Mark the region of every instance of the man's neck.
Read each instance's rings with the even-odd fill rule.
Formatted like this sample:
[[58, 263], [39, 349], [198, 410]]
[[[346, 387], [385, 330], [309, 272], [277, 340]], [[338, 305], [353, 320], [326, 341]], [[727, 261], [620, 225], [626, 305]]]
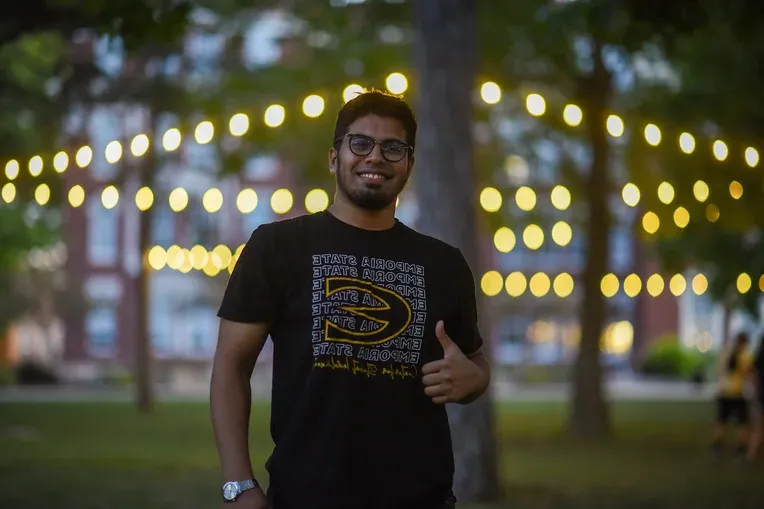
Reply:
[[369, 230], [384, 230], [392, 228], [395, 223], [395, 206], [393, 205], [381, 210], [375, 211], [366, 210], [341, 200], [337, 200], [330, 206], [329, 211], [333, 216], [342, 221], [358, 228]]

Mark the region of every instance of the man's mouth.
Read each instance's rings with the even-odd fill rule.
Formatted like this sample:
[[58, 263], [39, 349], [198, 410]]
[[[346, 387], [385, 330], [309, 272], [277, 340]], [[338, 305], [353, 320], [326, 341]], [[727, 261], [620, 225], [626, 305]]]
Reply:
[[387, 180], [389, 177], [381, 173], [375, 172], [370, 172], [362, 172], [358, 173], [358, 176], [366, 180], [374, 182], [381, 182]]

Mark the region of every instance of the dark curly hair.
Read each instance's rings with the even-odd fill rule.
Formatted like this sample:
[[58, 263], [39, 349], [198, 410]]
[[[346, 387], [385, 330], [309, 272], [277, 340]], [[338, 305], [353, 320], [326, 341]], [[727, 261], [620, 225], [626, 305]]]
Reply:
[[382, 117], [392, 118], [400, 121], [406, 132], [407, 139], [405, 141], [414, 149], [416, 142], [417, 123], [411, 107], [400, 97], [383, 91], [372, 89], [358, 95], [343, 105], [338, 114], [335, 127], [333, 142], [348, 133], [349, 126], [359, 118], [372, 114]]

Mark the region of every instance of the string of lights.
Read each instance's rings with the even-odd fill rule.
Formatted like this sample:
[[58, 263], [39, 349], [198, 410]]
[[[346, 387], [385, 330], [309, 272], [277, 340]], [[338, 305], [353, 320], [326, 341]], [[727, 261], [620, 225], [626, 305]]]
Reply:
[[[620, 281], [616, 274], [610, 272], [601, 279], [600, 290], [606, 298], [614, 298], [621, 289], [628, 298], [634, 298], [644, 292], [653, 297], [659, 297], [667, 289], [673, 296], [678, 297], [690, 290], [696, 295], [703, 295], [708, 289], [709, 284], [706, 276], [701, 273], [695, 274], [689, 281], [684, 274], [674, 274], [669, 277], [656, 273], [649, 275], [643, 283], [642, 278], [636, 273], [627, 274]], [[569, 273], [561, 273], [553, 277], [541, 272], [535, 273], [528, 277], [520, 272], [513, 272], [504, 277], [497, 271], [488, 271], [481, 277], [481, 289], [487, 296], [497, 296], [505, 290], [510, 297], [520, 297], [528, 291], [533, 297], [545, 297], [551, 288], [558, 297], [568, 297], [573, 293], [574, 279]], [[747, 293], [753, 289], [753, 279], [748, 273], [741, 273], [736, 280], [736, 289], [741, 294]], [[764, 293], [764, 274], [758, 278], [758, 289]]]
[[[147, 255], [149, 265], [156, 270], [167, 268], [184, 272], [199, 270], [210, 276], [232, 270], [242, 246], [233, 251], [222, 245], [208, 252], [202, 245], [187, 249], [172, 245], [168, 250], [156, 245]], [[573, 293], [574, 278], [566, 273], [550, 276], [540, 272], [527, 277], [519, 272], [503, 277], [498, 271], [487, 271], [481, 279], [481, 288], [486, 295], [498, 296], [505, 290], [511, 297], [518, 297], [527, 292], [540, 298], [552, 291], [559, 297], [567, 297]], [[296, 203], [294, 192], [285, 188], [277, 189], [268, 197], [258, 195], [258, 191], [250, 188], [239, 190], [235, 196], [227, 197], [216, 187], [210, 187], [201, 196], [202, 207], [211, 214], [220, 211], [227, 199], [235, 200], [236, 208], [243, 214], [252, 213], [265, 199], [276, 214], [282, 215], [291, 211]], [[530, 224], [517, 233], [505, 226], [495, 232], [493, 238], [496, 249], [503, 253], [512, 252], [520, 238], [529, 250], [539, 250], [544, 243], [545, 235], [540, 225]], [[113, 209], [125, 198], [131, 199], [140, 211], [147, 211], [155, 204], [154, 190], [144, 186], [129, 198], [112, 184], [91, 192], [100, 194], [100, 203], [107, 209]], [[135, 158], [143, 157], [151, 148], [151, 141], [145, 133], [134, 135], [127, 148], [118, 139], [107, 143], [102, 154], [108, 164], [116, 164], [129, 152]], [[63, 150], [56, 153], [51, 162], [55, 174], [62, 174], [74, 166], [85, 171], [97, 156], [91, 146], [83, 145], [70, 154]], [[4, 173], [7, 181], [0, 189], [0, 198], [9, 205], [19, 197], [14, 182], [22, 172], [22, 163], [15, 158], [5, 163]], [[500, 212], [506, 196], [496, 187], [487, 186], [479, 193], [479, 205], [488, 213]], [[303, 198], [305, 212], [312, 213], [327, 209], [330, 197], [325, 189], [315, 188], [306, 192]], [[538, 204], [538, 193], [528, 186], [521, 186], [514, 190], [514, 201], [519, 210], [529, 212]], [[262, 121], [266, 127], [277, 128], [284, 124], [288, 112], [282, 104], [273, 104], [264, 109]], [[228, 134], [235, 137], [245, 136], [253, 121], [247, 113], [240, 112], [232, 115], [227, 123]], [[324, 113], [326, 101], [321, 95], [311, 94], [302, 100], [302, 114], [308, 118], [317, 118]], [[548, 232], [554, 244], [565, 247], [572, 241], [573, 230], [566, 221], [557, 221]], [[541, 94], [531, 93], [524, 98], [525, 110], [534, 118], [549, 114], [546, 100]], [[563, 185], [555, 185], [548, 194], [553, 208], [563, 211], [571, 207], [571, 192]], [[204, 119], [189, 134], [198, 145], [211, 143], [216, 135], [214, 123]], [[159, 144], [164, 152], [174, 152], [181, 147], [185, 135], [174, 126], [163, 133]], [[185, 210], [192, 198], [184, 187], [176, 187], [167, 196], [169, 208], [176, 213]], [[496, 82], [488, 81], [480, 86], [480, 97], [487, 106], [497, 105], [502, 100], [502, 89]], [[576, 104], [565, 104], [561, 110], [561, 119], [571, 128], [579, 127], [584, 121], [583, 110]], [[642, 200], [642, 192], [636, 184], [628, 182], [622, 187], [621, 198], [628, 207], [637, 207]], [[699, 143], [690, 132], [682, 132], [676, 137], [678, 150], [687, 155], [697, 152]], [[402, 73], [391, 73], [384, 82], [390, 93], [403, 94], [408, 88], [408, 81]], [[81, 207], [86, 199], [86, 190], [76, 183], [66, 190], [66, 201], [71, 208]], [[651, 122], [643, 128], [644, 141], [656, 148], [665, 141], [663, 131]], [[622, 118], [611, 113], [606, 120], [606, 130], [613, 139], [625, 135], [626, 126]], [[648, 210], [641, 215], [641, 227], [651, 236], [660, 230], [660, 218], [654, 211]], [[644, 290], [640, 277], [633, 273], [623, 280], [623, 291], [630, 298]], [[672, 205], [677, 192], [670, 183], [664, 181], [657, 186], [657, 197], [662, 204]], [[655, 274], [646, 279], [644, 289], [650, 296], [659, 296], [665, 285], [662, 275]], [[713, 157], [721, 162], [730, 160], [730, 148], [725, 141], [717, 139], [710, 144]], [[35, 188], [33, 200], [42, 207], [51, 201], [51, 187], [42, 181]], [[25, 166], [33, 178], [41, 177], [46, 163], [39, 154], [28, 159]], [[613, 273], [602, 279], [602, 292], [607, 298], [616, 295], [621, 285]], [[694, 198], [700, 203], [708, 202], [710, 190], [706, 182], [697, 179], [693, 187]], [[683, 275], [677, 274], [669, 279], [669, 289], [673, 295], [681, 295], [688, 287]], [[690, 214], [686, 207], [677, 206], [673, 213], [674, 224], [681, 229], [690, 223]], [[751, 169], [759, 165], [759, 154], [756, 148], [749, 146], [741, 150], [742, 158]], [[692, 290], [699, 295], [707, 290], [706, 277], [699, 273], [692, 281]], [[350, 84], [341, 93], [345, 102], [365, 90], [359, 84]], [[705, 208], [706, 220], [716, 222], [720, 215], [719, 206], [709, 202]], [[743, 185], [733, 179], [729, 185], [729, 195], [738, 201], [743, 194]], [[753, 287], [750, 276], [743, 274], [738, 279], [738, 292], [745, 293]], [[764, 275], [758, 282], [764, 292]]]
[[[154, 246], [149, 250], [147, 258], [148, 265], [154, 270], [173, 270], [186, 273], [196, 270], [213, 277], [224, 271], [232, 272], [244, 246], [240, 245], [234, 249], [222, 244], [208, 250], [202, 245], [196, 245], [189, 249], [174, 245], [165, 250], [162, 246]], [[504, 276], [497, 270], [489, 270], [481, 276], [480, 287], [484, 294], [490, 297], [496, 297], [505, 292], [509, 297], [517, 298], [528, 294], [539, 299], [552, 293], [561, 298], [566, 298], [572, 295], [575, 285], [575, 279], [570, 273], [564, 272], [555, 275], [539, 272], [527, 275], [521, 272], [516, 271]], [[685, 275], [677, 273], [668, 277], [658, 273], [653, 273], [644, 279], [634, 272], [620, 278], [615, 273], [609, 273], [601, 279], [600, 290], [605, 298], [614, 298], [621, 290], [628, 298], [635, 298], [645, 291], [651, 297], [659, 297], [667, 290], [677, 298], [689, 290], [699, 296], [707, 292], [709, 285], [707, 277], [703, 273], [698, 273], [688, 279]], [[753, 289], [753, 279], [748, 273], [742, 273], [737, 277], [736, 284], [737, 291], [741, 294], [747, 293]], [[764, 292], [764, 273], [758, 279], [759, 290]]]
[[[16, 190], [13, 182], [20, 174], [22, 166], [18, 160], [13, 159], [5, 163], [5, 176], [8, 181], [2, 188], [1, 195], [4, 202], [11, 203], [16, 197]], [[301, 111], [307, 118], [316, 118], [323, 114], [326, 102], [320, 95], [312, 94], [304, 98]], [[272, 104], [266, 108], [263, 114], [263, 124], [272, 128], [280, 127], [286, 119], [286, 108], [280, 104]], [[240, 112], [231, 116], [228, 122], [228, 131], [232, 136], [241, 137], [249, 131], [251, 124], [250, 115]], [[548, 113], [546, 99], [538, 93], [531, 93], [525, 97], [525, 108], [530, 116], [541, 117]], [[488, 81], [480, 86], [480, 98], [488, 105], [497, 105], [502, 99], [502, 89], [496, 82]], [[210, 143], [216, 135], [214, 124], [207, 119], [197, 124], [193, 134], [194, 141], [201, 145]], [[486, 211], [498, 211], [501, 206], [501, 192], [488, 186], [481, 194], [480, 203]], [[161, 136], [161, 146], [168, 153], [178, 149], [183, 141], [183, 135], [178, 128], [170, 128]], [[584, 120], [582, 108], [574, 104], [566, 104], [562, 109], [562, 118], [569, 127], [579, 127]], [[135, 134], [129, 145], [129, 151], [136, 158], [146, 154], [150, 148], [150, 139], [145, 133]], [[386, 87], [391, 93], [402, 94], [408, 89], [408, 79], [401, 73], [391, 73], [385, 80]], [[87, 168], [94, 160], [94, 151], [88, 144], [75, 150], [73, 163], [81, 169]], [[106, 145], [103, 155], [108, 164], [115, 164], [121, 160], [125, 151], [120, 141], [114, 140]], [[626, 127], [623, 120], [617, 114], [610, 114], [606, 120], [606, 130], [612, 138], [619, 138], [624, 135]], [[662, 130], [656, 125], [651, 123], [644, 126], [644, 138], [649, 145], [656, 147], [663, 142]], [[679, 149], [687, 155], [696, 152], [698, 143], [692, 134], [684, 132], [677, 137]], [[53, 158], [52, 167], [57, 174], [65, 173], [70, 165], [70, 155], [60, 150]], [[711, 145], [714, 157], [720, 161], [727, 161], [731, 152], [726, 142], [717, 138]], [[636, 206], [640, 198], [639, 190], [634, 183], [627, 183], [623, 190], [623, 199], [629, 206]], [[27, 167], [31, 177], [38, 177], [42, 174], [45, 164], [41, 155], [35, 155], [28, 160]], [[115, 206], [120, 194], [114, 187], [107, 187], [101, 191], [104, 207]], [[758, 166], [760, 157], [757, 149], [750, 146], [743, 150], [743, 159], [752, 168]], [[50, 187], [43, 183], [35, 190], [35, 200], [42, 205], [50, 201]], [[341, 93], [345, 102], [365, 90], [359, 84], [350, 84]], [[68, 200], [73, 207], [84, 201], [84, 192], [76, 186], [69, 191]], [[136, 206], [150, 207], [148, 198], [150, 190], [140, 189], [141, 200], [136, 195]], [[218, 197], [219, 191], [213, 188], [206, 193], [211, 204], [223, 203]], [[529, 201], [521, 196], [529, 190], [522, 186], [516, 193], [518, 204]], [[737, 193], [742, 194], [741, 185], [733, 181], [730, 185], [730, 193]], [[662, 193], [674, 193], [669, 183], [662, 183], [667, 190]], [[315, 205], [319, 205], [322, 200], [317, 197], [321, 191], [315, 191]], [[707, 185], [700, 180], [698, 184], [701, 189], [705, 186], [707, 196]], [[289, 200], [285, 198], [281, 208], [285, 208]]]

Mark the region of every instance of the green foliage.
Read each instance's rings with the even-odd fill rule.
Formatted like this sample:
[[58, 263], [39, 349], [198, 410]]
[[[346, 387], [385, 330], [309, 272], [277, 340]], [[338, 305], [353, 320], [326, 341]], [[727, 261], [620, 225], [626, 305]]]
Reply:
[[[47, 88], [58, 75], [61, 55], [62, 41], [56, 34], [44, 33], [21, 37], [14, 42], [0, 46], [0, 82], [4, 83], [0, 91], [0, 170], [4, 169], [6, 161], [13, 158], [29, 157], [43, 150], [51, 150], [58, 132], [58, 120], [62, 112], [61, 105], [57, 104], [55, 95], [50, 93]], [[15, 183], [23, 188], [29, 186], [32, 178], [26, 170], [25, 159], [20, 159], [21, 168], [20, 177]], [[53, 154], [43, 153], [49, 161]]]
[[[386, 75], [394, 71], [406, 73], [411, 87], [414, 80], [408, 58], [410, 43], [379, 43], [379, 32], [386, 26], [397, 26], [408, 23], [409, 6], [374, 0], [333, 9], [330, 4], [305, 1], [291, 2], [288, 17], [300, 27], [284, 36], [280, 42], [284, 56], [279, 64], [250, 68], [234, 58], [223, 61], [221, 86], [209, 92], [207, 106], [217, 109], [223, 122], [235, 112], [246, 112], [253, 117], [250, 130], [243, 138], [241, 146], [234, 152], [231, 162], [235, 163], [237, 154], [249, 154], [257, 151], [276, 153], [288, 164], [298, 169], [301, 186], [329, 185], [333, 178], [328, 171], [327, 152], [331, 145], [336, 113], [344, 103], [341, 91], [352, 82], [368, 88], [384, 88]], [[218, 23], [207, 28], [236, 34], [228, 41], [229, 53], [237, 55], [246, 26], [237, 21], [243, 18], [253, 21], [258, 19], [262, 9], [279, 2], [263, 2], [256, 8], [243, 9], [234, 18], [228, 14], [233, 5], [219, 7], [210, 5], [220, 16]], [[287, 114], [283, 125], [276, 130], [262, 125], [262, 114], [270, 104], [280, 104], [285, 107]], [[322, 96], [325, 102], [324, 112], [319, 118], [308, 118], [301, 113], [303, 99], [312, 93]], [[241, 165], [231, 164], [222, 171], [229, 173], [241, 172]]]
[[27, 256], [33, 248], [51, 246], [59, 237], [58, 222], [56, 218], [56, 211], [46, 211], [35, 207], [9, 206], [0, 206], [0, 275], [0, 337], [2, 337], [10, 323], [25, 312], [33, 305], [29, 298], [24, 298], [23, 294], [16, 291], [19, 283], [19, 277], [27, 267]]
[[[35, 248], [50, 246], [58, 237], [62, 181], [51, 167], [53, 156], [61, 142], [61, 131], [65, 114], [73, 103], [80, 104], [92, 99], [90, 89], [92, 79], [100, 75], [100, 71], [80, 61], [78, 52], [72, 49], [72, 37], [79, 29], [120, 37], [128, 51], [149, 47], [160, 48], [178, 40], [185, 31], [191, 3], [185, 1], [121, 0], [31, 0], [5, 5], [0, 26], [0, 171], [11, 158], [17, 160], [20, 167], [19, 175], [13, 181], [17, 195], [13, 206], [0, 205], [0, 309], [0, 333], [5, 330], [10, 322], [35, 305], [33, 292], [21, 291], [29, 252]], [[32, 201], [34, 188], [43, 180], [51, 189], [51, 199], [44, 209], [26, 205]], [[27, 170], [27, 161], [34, 155], [42, 156], [44, 164], [41, 176], [33, 177]]]
[[[741, 309], [756, 319], [759, 315], [759, 278], [764, 272], [764, 241], [759, 230], [738, 233], [724, 231], [710, 224], [701, 222], [689, 226], [682, 232], [672, 237], [661, 239], [655, 246], [655, 250], [667, 270], [677, 272], [689, 267], [694, 267], [705, 274], [709, 282], [708, 291], [713, 300], [723, 303], [732, 309]], [[743, 272], [751, 277], [752, 289], [740, 295], [737, 288], [738, 278]]]
[[[16, 381], [16, 376], [15, 371], [13, 367], [9, 365], [0, 364], [0, 388], [15, 385]], [[0, 340], [0, 347], [4, 346], [2, 338]]]
[[133, 376], [131, 372], [123, 367], [115, 366], [113, 367], [105, 368], [100, 382], [108, 386], [127, 386], [133, 383]]
[[681, 78], [682, 87], [680, 95], [664, 90], [646, 105], [646, 114], [664, 116], [668, 111], [673, 118], [695, 125], [705, 122], [721, 127], [724, 132], [742, 143], [757, 139], [763, 130], [764, 101], [756, 84], [758, 69], [764, 58], [764, 37], [758, 24], [764, 13], [764, 4], [755, 0], [741, 0], [733, 2], [720, 2], [713, 0], [679, 0], [668, 2], [657, 0], [626, 0], [635, 23], [652, 33], [652, 39], [670, 59], [673, 68]]
[[[54, 34], [46, 33], [20, 37], [14, 42], [0, 46], [0, 105], [0, 171], [4, 170], [6, 161], [11, 158], [36, 153], [42, 148], [49, 149], [57, 136], [58, 118], [62, 110], [45, 88], [45, 84], [55, 77], [61, 52], [61, 40]], [[0, 336], [4, 333], [10, 323], [30, 307], [30, 302], [17, 294], [18, 276], [23, 270], [26, 256], [32, 248], [51, 245], [58, 236], [57, 211], [25, 205], [33, 199], [33, 189], [37, 184], [27, 170], [25, 159], [21, 159], [19, 175], [14, 181], [16, 198], [12, 207], [0, 201], [0, 304]], [[60, 178], [50, 180], [51, 196], [59, 196]], [[43, 152], [49, 162], [53, 155]], [[49, 167], [45, 172], [53, 172]]]
[[715, 360], [714, 355], [709, 353], [704, 354], [694, 349], [687, 348], [681, 344], [676, 335], [670, 334], [655, 339], [647, 348], [640, 365], [640, 370], [643, 374], [689, 379], [695, 376], [701, 375], [705, 376]]
[[175, 40], [183, 33], [185, 22], [192, 7], [192, 2], [180, 0], [29, 0], [4, 7], [3, 17], [0, 23], [0, 45], [4, 45], [28, 35], [44, 32], [55, 32], [67, 40], [79, 29], [91, 29], [99, 33], [117, 35], [121, 37], [129, 47], [147, 44], [158, 44]]
[[[47, 162], [43, 175], [52, 172], [49, 163], [60, 140], [60, 132], [64, 115], [73, 101], [79, 104], [92, 97], [89, 88], [93, 79], [101, 75], [101, 71], [87, 62], [81, 62], [79, 52], [73, 49], [72, 36], [79, 30], [87, 30], [102, 35], [119, 36], [127, 51], [149, 47], [160, 48], [177, 41], [186, 30], [190, 4], [184, 1], [122, 0], [32, 0], [28, 2], [17, 2], [5, 8], [0, 23], [0, 80], [3, 84], [0, 94], [0, 157], [3, 166], [8, 159], [19, 159], [23, 170], [25, 159], [38, 154]], [[31, 185], [31, 177], [22, 170], [18, 186]]]
[[[0, 160], [18, 159], [22, 167], [21, 178], [16, 185], [32, 185], [31, 178], [25, 170], [25, 158], [40, 154], [46, 162], [43, 179], [53, 172], [49, 163], [61, 142], [60, 134], [64, 115], [73, 103], [79, 105], [93, 101], [95, 97], [90, 89], [93, 80], [103, 73], [87, 59], [82, 59], [82, 50], [73, 43], [72, 38], [77, 31], [82, 30], [100, 36], [118, 37], [127, 52], [139, 52], [151, 48], [156, 52], [177, 42], [186, 31], [191, 4], [185, 1], [123, 0], [32, 0], [28, 2], [18, 2], [4, 10], [0, 28], [0, 80], [4, 85], [0, 91]], [[129, 100], [134, 92], [126, 86], [122, 91], [120, 100]], [[170, 98], [178, 95], [166, 94]]]
[[[762, 4], [754, 1], [718, 2], [711, 0], [680, 0], [673, 2], [629, 0], [627, 4], [636, 23], [652, 33], [655, 46], [669, 61], [677, 86], [656, 86], [646, 90], [642, 110], [643, 122], [654, 122], [663, 129], [663, 141], [659, 147], [631, 155], [631, 164], [641, 170], [635, 173], [634, 182], [643, 190], [641, 208], [657, 213], [662, 221], [653, 249], [669, 272], [694, 268], [708, 276], [711, 297], [733, 309], [742, 309], [757, 318], [758, 310], [757, 278], [763, 273], [761, 232], [764, 227], [764, 174], [756, 168], [750, 168], [744, 160], [745, 148], [750, 145], [756, 146], [764, 131], [764, 102], [757, 86], [757, 70], [764, 58], [764, 37], [753, 21], [761, 16]], [[676, 198], [668, 206], [659, 202], [653, 190], [665, 179], [676, 189]], [[678, 150], [677, 137], [682, 131], [692, 132], [696, 140], [696, 151], [689, 156]], [[672, 215], [677, 206], [687, 208], [691, 218], [689, 227], [682, 229], [673, 224]], [[711, 146], [717, 138], [726, 141], [730, 155], [721, 163], [712, 156]], [[741, 273], [748, 273], [753, 279], [754, 290], [741, 295], [736, 291], [736, 280]], [[693, 187], [698, 180], [704, 181], [710, 189], [710, 197], [701, 203], [693, 195]], [[728, 188], [733, 180], [741, 184], [744, 191], [742, 197], [733, 198]], [[717, 207], [720, 213], [718, 220], [711, 222], [706, 218], [708, 207]], [[636, 138], [643, 136], [641, 131], [631, 133]]]

